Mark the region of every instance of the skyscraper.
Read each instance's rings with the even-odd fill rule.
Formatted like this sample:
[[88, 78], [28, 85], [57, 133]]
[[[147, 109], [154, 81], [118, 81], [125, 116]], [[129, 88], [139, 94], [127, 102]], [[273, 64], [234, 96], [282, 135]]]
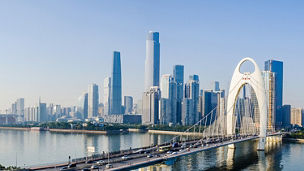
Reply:
[[298, 126], [303, 127], [303, 109], [299, 108], [291, 108], [291, 114], [290, 121], [293, 126]]
[[268, 124], [268, 129], [271, 130], [275, 129], [275, 118], [276, 114], [275, 97], [275, 75], [273, 72], [269, 71], [263, 71], [262, 73], [263, 75], [265, 88], [266, 94], [266, 98], [268, 109], [268, 113], [267, 111], [268, 117], [268, 121], [267, 126]]
[[149, 31], [146, 41], [146, 51], [145, 70], [145, 91], [149, 91], [151, 86], [159, 86], [160, 68], [160, 52], [159, 33], [157, 32]]
[[[161, 108], [160, 112], [162, 113], [166, 111], [166, 116], [165, 121], [167, 121], [167, 123], [162, 123], [164, 124], [171, 123], [176, 124], [177, 122], [176, 108], [177, 106], [177, 85], [173, 77], [169, 74], [164, 74], [166, 75], [162, 75], [161, 80], [161, 84], [160, 86], [162, 102], [167, 104], [165, 105], [164, 106], [161, 102]], [[168, 107], [171, 109], [166, 109], [166, 107]], [[167, 101], [163, 100], [165, 99], [169, 100]]]
[[173, 76], [175, 81], [177, 85], [177, 94], [176, 101], [177, 99], [176, 113], [176, 117], [177, 123], [181, 124], [182, 110], [182, 106], [183, 96], [184, 78], [184, 66], [182, 65], [175, 65], [173, 69]]
[[282, 114], [280, 110], [282, 106], [283, 102], [283, 62], [281, 61], [271, 60], [267, 60], [269, 61], [265, 61], [265, 71], [270, 71], [274, 73], [275, 75], [275, 97], [276, 115], [275, 117], [276, 121], [276, 128], [280, 128], [282, 124], [282, 120], [283, 116], [279, 116]]
[[216, 91], [220, 91], [219, 84], [219, 82], [218, 81], [214, 81], [213, 83], [213, 87], [214, 89], [212, 90]]
[[185, 98], [192, 99], [193, 101], [193, 116], [190, 116], [190, 124], [194, 124], [199, 121], [200, 117], [198, 112], [199, 94], [199, 76], [197, 75], [190, 75], [189, 78], [188, 82], [185, 85]]
[[81, 114], [81, 118], [83, 119], [87, 119], [88, 117], [88, 93], [83, 93], [79, 98], [79, 105]]
[[91, 84], [90, 86], [89, 84], [88, 93], [88, 118], [96, 117], [98, 114], [99, 95], [98, 89], [98, 85], [96, 84]]
[[124, 102], [125, 114], [131, 114], [133, 110], [133, 97], [129, 96], [124, 96]]
[[111, 85], [111, 77], [106, 77], [104, 80], [104, 114], [106, 115], [110, 114], [110, 104], [111, 106], [110, 101]]
[[159, 102], [161, 97], [161, 93], [159, 87], [157, 86], [150, 88], [150, 91], [145, 91], [143, 94], [143, 103], [142, 101], [143, 108], [142, 123], [145, 124], [158, 124], [159, 122]]
[[111, 78], [110, 105], [110, 113], [113, 114], [122, 114], [122, 110], [121, 112], [122, 106], [122, 102], [121, 77], [121, 63], [120, 52], [116, 51], [114, 51], [113, 56], [112, 74]]

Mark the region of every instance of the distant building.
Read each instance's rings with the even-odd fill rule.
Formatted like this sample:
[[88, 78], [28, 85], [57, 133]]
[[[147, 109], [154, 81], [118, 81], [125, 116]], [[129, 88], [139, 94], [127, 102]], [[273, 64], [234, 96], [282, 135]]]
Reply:
[[125, 112], [123, 113], [127, 114], [131, 114], [133, 111], [133, 97], [129, 96], [124, 96], [124, 106]]
[[104, 113], [105, 115], [110, 114], [110, 101], [111, 85], [111, 77], [106, 77], [104, 80]]
[[173, 69], [173, 77], [177, 85], [176, 106], [176, 120], [178, 124], [181, 124], [182, 112], [182, 103], [184, 95], [183, 90], [184, 92], [184, 66], [182, 65], [175, 65]]
[[166, 98], [161, 98], [160, 101], [159, 122], [161, 124], [166, 125], [170, 123], [171, 123], [172, 119], [171, 104], [170, 100]]
[[198, 113], [199, 95], [199, 76], [197, 75], [190, 75], [189, 78], [188, 82], [185, 85], [185, 98], [194, 100], [193, 101], [193, 108], [192, 106], [193, 113], [190, 117], [189, 123], [192, 124], [194, 124], [200, 120], [199, 111]]
[[275, 128], [276, 118], [275, 120], [276, 114], [276, 108], [275, 87], [275, 73], [274, 73], [270, 71], [263, 71], [262, 73], [263, 75], [265, 88], [266, 94], [266, 98], [268, 110], [267, 112], [268, 116], [268, 121], [267, 126], [269, 130], [274, 130]]
[[145, 69], [145, 91], [148, 92], [152, 86], [159, 86], [160, 68], [160, 52], [159, 33], [157, 32], [149, 31], [146, 40], [146, 50]]
[[142, 117], [141, 115], [129, 114], [123, 114], [125, 115], [117, 114], [112, 114], [110, 115], [103, 115], [102, 117], [104, 122], [109, 123], [113, 123], [130, 124], [141, 124], [142, 122]]
[[79, 99], [79, 111], [81, 114], [81, 119], [87, 119], [88, 117], [88, 93], [84, 93], [79, 97], [78, 101]]
[[213, 84], [213, 90], [216, 91], [220, 91], [219, 82], [218, 81], [214, 81]]
[[88, 118], [92, 118], [98, 116], [98, 110], [99, 98], [98, 85], [96, 84], [91, 84], [90, 86], [89, 84], [88, 93]]
[[265, 71], [270, 71], [276, 75], [274, 75], [275, 79], [275, 105], [276, 110], [275, 114], [276, 114], [275, 118], [276, 122], [276, 128], [278, 128], [279, 129], [282, 125], [282, 115], [281, 117], [282, 112], [280, 112], [283, 102], [283, 63], [282, 61], [272, 60], [267, 60], [269, 61], [265, 61]]
[[291, 125], [296, 126], [304, 127], [302, 126], [304, 126], [303, 123], [304, 119], [303, 116], [304, 112], [303, 109], [299, 108], [291, 108]]
[[194, 106], [193, 104], [194, 100], [189, 98], [184, 98], [182, 104], [182, 121], [181, 119], [182, 125], [193, 125], [194, 121], [194, 117], [195, 115], [193, 106]]
[[120, 52], [114, 51], [113, 57], [112, 74], [111, 80], [110, 101], [110, 114], [122, 114], [122, 99], [121, 76], [121, 63]]
[[157, 86], [153, 87], [151, 87], [149, 91], [143, 93], [143, 106], [143, 113], [142, 120], [143, 124], [158, 124], [159, 122], [159, 102], [161, 97], [161, 93], [159, 87]]
[[282, 119], [280, 120], [282, 120], [282, 124], [280, 124], [280, 127], [286, 128], [290, 126], [291, 122], [291, 105], [283, 105], [281, 108], [280, 112], [279, 110]]
[[168, 123], [176, 124], [178, 123], [177, 116], [177, 85], [173, 77], [169, 74], [164, 74], [166, 75], [162, 75], [161, 80], [160, 86], [161, 94], [162, 101], [160, 111], [161, 115], [159, 116], [163, 117], [167, 117], [168, 118], [163, 118], [165, 122], [161, 123], [164, 124], [170, 124]]

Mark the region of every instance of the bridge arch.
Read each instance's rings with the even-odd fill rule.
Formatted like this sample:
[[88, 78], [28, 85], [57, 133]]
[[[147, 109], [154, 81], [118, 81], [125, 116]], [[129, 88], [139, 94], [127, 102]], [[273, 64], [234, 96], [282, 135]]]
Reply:
[[[253, 89], [256, 94], [257, 99], [260, 113], [260, 133], [259, 135], [260, 139], [258, 147], [258, 150], [264, 150], [265, 146], [266, 137], [267, 121], [267, 106], [266, 99], [264, 82], [260, 68], [258, 66], [255, 61], [251, 58], [247, 57], [247, 58], [242, 59], [238, 64], [234, 71], [231, 81], [228, 95], [227, 104], [227, 135], [231, 135], [235, 134], [234, 124], [233, 120], [233, 116], [235, 111], [235, 105], [240, 91], [245, 84], [249, 84]], [[254, 71], [251, 73], [241, 73], [240, 69], [242, 65], [245, 61], [251, 62], [254, 66]]]

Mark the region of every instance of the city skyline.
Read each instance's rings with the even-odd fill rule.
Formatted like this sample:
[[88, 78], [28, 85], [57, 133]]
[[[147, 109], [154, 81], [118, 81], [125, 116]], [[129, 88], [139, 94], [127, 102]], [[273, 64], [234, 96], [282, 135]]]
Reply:
[[[8, 1], [0, 2], [1, 14], [7, 14], [9, 19], [4, 22], [9, 26], [24, 26], [25, 33], [13, 34], [19, 31], [18, 27], [9, 32], [6, 27], [0, 29], [0, 35], [5, 41], [0, 43], [4, 50], [0, 54], [1, 62], [0, 67], [1, 77], [3, 81], [0, 86], [0, 109], [3, 110], [9, 107], [17, 98], [25, 98], [25, 106], [32, 106], [37, 103], [39, 96], [46, 103], [62, 104], [64, 106], [73, 106], [77, 104], [77, 97], [86, 89], [88, 84], [95, 83], [99, 85], [99, 91], [102, 90], [103, 81], [111, 72], [111, 61], [113, 50], [119, 49], [122, 57], [122, 96], [133, 96], [136, 103], [141, 97], [144, 87], [145, 38], [149, 30], [160, 32], [161, 52], [160, 75], [172, 73], [173, 65], [184, 65], [185, 76], [185, 83], [189, 75], [196, 74], [200, 76], [200, 87], [204, 89], [211, 88], [211, 83], [215, 80], [221, 81], [221, 89], [227, 90], [236, 61], [247, 56], [253, 57], [262, 69], [265, 60], [273, 59], [284, 61], [284, 94], [283, 104], [291, 104], [297, 107], [303, 107], [303, 92], [299, 91], [302, 83], [301, 74], [301, 66], [300, 51], [301, 41], [296, 33], [290, 33], [294, 28], [296, 21], [282, 20], [292, 25], [277, 29], [275, 33], [269, 34], [271, 29], [259, 30], [263, 34], [269, 33], [265, 38], [249, 36], [248, 33], [255, 33], [250, 29], [239, 33], [237, 37], [241, 39], [242, 44], [233, 41], [234, 45], [222, 44], [220, 40], [227, 43], [239, 30], [233, 30], [240, 24], [232, 23], [225, 30], [215, 30], [222, 36], [207, 36], [212, 32], [211, 28], [202, 29], [205, 25], [198, 24], [203, 21], [196, 21], [206, 14], [210, 15], [220, 10], [211, 11], [216, 3], [209, 3], [197, 2], [197, 5], [205, 5], [212, 8], [206, 12], [198, 12], [190, 11], [189, 16], [195, 16], [195, 22], [188, 21], [192, 28], [197, 25], [197, 29], [187, 28], [180, 23], [181, 28], [171, 29], [175, 26], [179, 26], [179, 21], [174, 21], [172, 26], [165, 22], [170, 18], [159, 19], [159, 14], [152, 16], [146, 11], [139, 22], [133, 21], [134, 26], [126, 26], [128, 35], [123, 33], [120, 29], [111, 30], [115, 25], [102, 15], [97, 15], [94, 19], [101, 18], [112, 27], [105, 27], [108, 36], [103, 35], [100, 31], [93, 29], [93, 21], [88, 21], [87, 27], [91, 27], [97, 36], [93, 38], [91, 34], [82, 34], [76, 39], [70, 37], [81, 33], [81, 28], [73, 29], [74, 23], [69, 21], [65, 29], [71, 29], [71, 33], [54, 28], [58, 33], [47, 30], [43, 31], [49, 24], [44, 22], [41, 29], [37, 28], [37, 22], [43, 21], [41, 17], [30, 17], [39, 11], [35, 9], [24, 17], [30, 21], [33, 25], [22, 24], [14, 14], [2, 8], [6, 6], [14, 7], [12, 11], [19, 9], [22, 14], [35, 7], [42, 7], [48, 9], [43, 13], [45, 17], [56, 17], [49, 13], [51, 8], [46, 7], [44, 3], [30, 3], [21, 8], [22, 2], [18, 5]], [[284, 2], [268, 12], [273, 18], [273, 22], [268, 18], [261, 20], [268, 26], [278, 24], [279, 17], [275, 17], [275, 13], [279, 6], [283, 6]], [[123, 17], [123, 12], [132, 10], [131, 6], [121, 2], [119, 7], [122, 11], [115, 15], [112, 12], [109, 18]], [[259, 16], [254, 14], [247, 14], [243, 19], [252, 18], [254, 24], [261, 23], [257, 20]], [[51, 20], [48, 22], [60, 25], [71, 17], [65, 15], [60, 21]], [[98, 6], [107, 12], [106, 7], [116, 3], [105, 3], [96, 2]], [[286, 43], [274, 43], [278, 38], [270, 40], [287, 30], [287, 34], [279, 35]], [[75, 8], [83, 9], [80, 2], [68, 9], [75, 14]], [[64, 45], [58, 42], [70, 43], [78, 39], [83, 41], [78, 44]], [[127, 16], [131, 18], [135, 17], [135, 13], [144, 12], [136, 8], [135, 12]], [[182, 9], [178, 2], [176, 10], [171, 11], [175, 14], [180, 15], [177, 9]], [[299, 10], [294, 3], [293, 5], [286, 6], [287, 10], [292, 7], [295, 11]], [[151, 25], [141, 20], [152, 17]], [[247, 4], [241, 3], [245, 9], [253, 10]], [[58, 37], [54, 38], [46, 36], [49, 32]], [[212, 23], [212, 18], [205, 18], [207, 23]], [[128, 45], [126, 44], [130, 37], [135, 37]], [[300, 44], [295, 44], [289, 38], [293, 38]], [[13, 46], [19, 35], [20, 42]], [[39, 33], [30, 32], [31, 27]], [[64, 14], [59, 6], [59, 15]], [[224, 11], [217, 16], [223, 17]], [[160, 3], [166, 7], [169, 3]], [[121, 9], [125, 4], [128, 9]], [[301, 30], [303, 24], [296, 28]], [[54, 5], [51, 1], [45, 4]], [[103, 98], [103, 93], [100, 92], [99, 96]], [[236, 11], [235, 15], [239, 15], [240, 11]], [[194, 31], [191, 35], [186, 31]], [[157, 19], [161, 21], [158, 27]], [[92, 11], [99, 11], [93, 7]], [[134, 28], [141, 25], [141, 29]], [[295, 46], [288, 46], [288, 42]], [[289, 17], [295, 16], [292, 12]], [[247, 23], [248, 27], [254, 25]], [[93, 15], [93, 12], [86, 15]], [[68, 5], [63, 2], [63, 6]], [[139, 6], [144, 5], [139, 2]], [[181, 29], [186, 29], [183, 33]], [[224, 31], [228, 35], [223, 35]], [[46, 43], [49, 41], [54, 44]], [[85, 20], [80, 18], [81, 22]], [[30, 35], [34, 37], [30, 39]], [[220, 18], [223, 23], [223, 18]]]

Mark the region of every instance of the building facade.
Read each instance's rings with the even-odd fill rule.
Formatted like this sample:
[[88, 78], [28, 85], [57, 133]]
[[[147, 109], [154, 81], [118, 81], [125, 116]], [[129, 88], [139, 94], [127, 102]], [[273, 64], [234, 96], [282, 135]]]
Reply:
[[181, 124], [182, 112], [182, 103], [184, 95], [184, 66], [182, 65], [175, 65], [173, 69], [173, 77], [175, 81], [177, 86], [176, 103], [176, 120], [178, 124]]
[[98, 85], [96, 84], [91, 84], [90, 86], [89, 84], [88, 93], [88, 118], [92, 118], [98, 116], [98, 110], [99, 100], [99, 96]]
[[133, 97], [129, 96], [124, 96], [124, 109], [125, 109], [124, 113], [127, 114], [131, 114], [133, 111]]
[[120, 52], [114, 51], [113, 57], [112, 74], [111, 78], [110, 103], [110, 114], [122, 114], [122, 97], [121, 72], [121, 63]]
[[143, 124], [158, 124], [159, 122], [159, 102], [161, 97], [161, 93], [159, 87], [157, 86], [153, 86], [155, 87], [151, 87], [150, 90], [143, 93], [143, 97], [142, 108], [143, 112], [142, 121]]
[[150, 91], [150, 88], [153, 86], [159, 86], [160, 68], [160, 52], [159, 33], [157, 32], [149, 31], [147, 36], [146, 43], [146, 50], [145, 69], [145, 91]]

